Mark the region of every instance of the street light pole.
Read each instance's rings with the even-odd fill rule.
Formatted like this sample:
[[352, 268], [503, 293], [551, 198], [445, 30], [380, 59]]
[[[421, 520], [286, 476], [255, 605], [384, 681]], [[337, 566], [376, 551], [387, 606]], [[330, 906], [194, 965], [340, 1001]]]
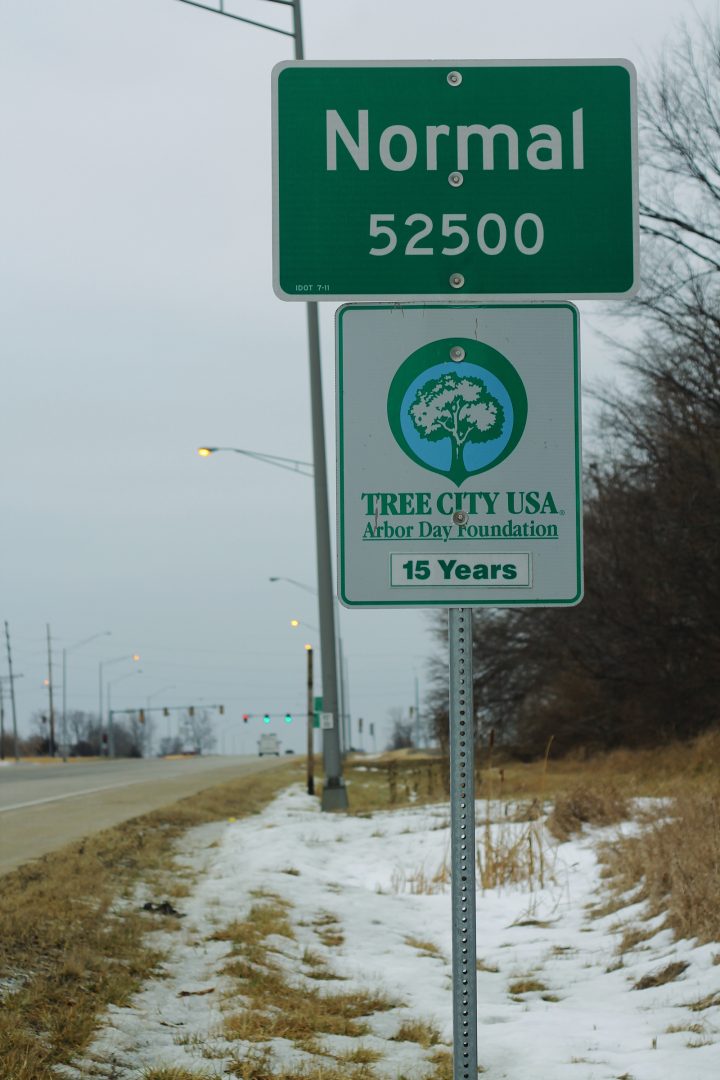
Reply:
[[12, 666], [12, 655], [11, 650], [9, 626], [6, 620], [4, 624], [5, 631], [9, 674], [11, 707], [13, 728], [13, 738], [14, 756], [16, 763], [19, 762], [17, 724], [16, 705], [14, 687], [14, 678]]
[[[101, 744], [100, 748], [102, 757], [102, 745], [104, 713], [103, 708], [104, 704], [103, 699], [103, 668], [128, 659], [130, 659], [135, 662], [139, 661], [140, 657], [136, 652], [130, 655], [124, 654], [109, 660], [99, 662], [99, 719]], [[109, 750], [109, 741], [108, 743], [108, 752]]]
[[[338, 688], [334, 599], [325, 442], [319, 333], [318, 305], [314, 301], [306, 304], [312, 429], [317, 571], [319, 601], [321, 657], [324, 711], [333, 713], [334, 727], [323, 731], [323, 757], [325, 777], [320, 808], [325, 811], [348, 809], [348, 799], [342, 773], [339, 732]], [[295, 60], [304, 60], [304, 43], [300, 0], [270, 0], [275, 3], [293, 8], [293, 33], [234, 15], [239, 20], [293, 37]], [[222, 15], [230, 15], [223, 8], [222, 0], [218, 9], [192, 0], [182, 1]]]
[[112, 686], [117, 683], [134, 675], [142, 675], [142, 669], [137, 669], [108, 682], [107, 686], [108, 706], [108, 746], [109, 756], [115, 758], [114, 730], [112, 718], [111, 697]]
[[47, 683], [49, 699], [49, 739], [48, 748], [50, 757], [55, 758], [55, 718], [53, 692], [52, 650], [51, 645], [51, 636], [50, 623], [46, 624], [47, 640], [48, 666], [48, 676]]
[[[68, 732], [67, 727], [67, 654], [100, 637], [112, 635], [110, 631], [104, 631], [92, 635], [68, 647], [64, 647], [62, 651], [62, 727], [63, 749], [63, 762], [67, 761]], [[102, 727], [102, 715], [100, 721]]]
[[[351, 745], [349, 713], [349, 699], [347, 691], [347, 673], [340, 630], [339, 614], [337, 598], [333, 595], [333, 602], [336, 619], [334, 628], [336, 648], [337, 694], [339, 710], [339, 729], [341, 745], [341, 751], [343, 755], [349, 751]], [[283, 581], [291, 584], [317, 596], [319, 595], [317, 590], [295, 579], [284, 576], [271, 576], [268, 581], [273, 582]]]
[[305, 644], [307, 655], [307, 791], [309, 795], [314, 795], [314, 755], [313, 736], [314, 714], [313, 683], [313, 650], [311, 644]]

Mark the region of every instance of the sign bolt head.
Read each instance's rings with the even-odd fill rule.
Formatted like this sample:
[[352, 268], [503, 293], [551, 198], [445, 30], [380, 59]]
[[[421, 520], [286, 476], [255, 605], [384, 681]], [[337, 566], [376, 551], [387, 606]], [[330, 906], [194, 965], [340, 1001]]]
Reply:
[[468, 515], [467, 511], [460, 510], [453, 513], [452, 517], [453, 523], [459, 526], [467, 524], [468, 519]]
[[462, 82], [462, 77], [461, 73], [456, 70], [448, 72], [447, 81], [449, 85], [454, 86], [459, 86]]
[[460, 346], [453, 346], [450, 350], [449, 354], [451, 359], [456, 362], [460, 362], [464, 359], [466, 354], [464, 348]]
[[463, 275], [459, 273], [454, 273], [450, 276], [449, 283], [453, 289], [457, 289], [462, 288], [465, 283], [465, 279]]
[[449, 175], [449, 182], [451, 186], [456, 187], [461, 186], [464, 180], [462, 173], [458, 172], [454, 172]]

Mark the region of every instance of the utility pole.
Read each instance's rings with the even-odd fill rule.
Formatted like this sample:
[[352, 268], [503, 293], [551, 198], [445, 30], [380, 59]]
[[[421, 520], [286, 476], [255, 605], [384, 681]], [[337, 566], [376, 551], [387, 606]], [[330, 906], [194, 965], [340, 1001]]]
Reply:
[[5, 751], [4, 740], [5, 736], [4, 717], [4, 687], [2, 677], [0, 677], [0, 760], [5, 760]]
[[12, 668], [12, 657], [11, 650], [9, 626], [7, 621], [4, 622], [5, 629], [8, 663], [10, 687], [11, 706], [13, 726], [14, 757], [16, 762], [19, 762], [18, 748], [17, 725], [16, 706], [14, 688], [14, 680]]
[[50, 623], [46, 624], [47, 640], [48, 662], [48, 683], [49, 705], [49, 756], [55, 757], [55, 721], [53, 695], [53, 681], [52, 660]]
[[307, 791], [308, 795], [314, 795], [314, 758], [313, 735], [314, 711], [313, 680], [313, 650], [310, 644], [305, 646], [307, 654]]
[[419, 703], [419, 681], [416, 675], [414, 679], [415, 701], [416, 738], [416, 744], [417, 748], [420, 748], [421, 731]]

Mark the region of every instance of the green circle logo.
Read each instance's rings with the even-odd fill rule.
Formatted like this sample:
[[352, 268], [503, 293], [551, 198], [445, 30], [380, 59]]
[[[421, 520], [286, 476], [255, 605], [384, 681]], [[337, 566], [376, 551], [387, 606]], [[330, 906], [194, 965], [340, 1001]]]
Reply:
[[493, 468], [511, 454], [523, 434], [527, 417], [527, 397], [523, 383], [513, 365], [497, 350], [473, 339], [449, 338], [432, 342], [415, 351], [400, 366], [390, 386], [387, 403], [388, 420], [395, 440], [408, 457], [424, 468], [445, 475], [458, 486], [470, 477]]

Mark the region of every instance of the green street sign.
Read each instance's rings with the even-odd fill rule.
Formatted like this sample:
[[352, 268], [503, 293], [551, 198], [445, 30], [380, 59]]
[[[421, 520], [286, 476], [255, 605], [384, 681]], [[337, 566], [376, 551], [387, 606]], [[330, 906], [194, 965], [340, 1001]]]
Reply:
[[625, 297], [637, 288], [638, 239], [635, 68], [619, 60], [541, 60], [482, 62], [291, 62], [278, 65], [273, 73], [274, 225], [274, 289], [281, 299], [477, 300]]

